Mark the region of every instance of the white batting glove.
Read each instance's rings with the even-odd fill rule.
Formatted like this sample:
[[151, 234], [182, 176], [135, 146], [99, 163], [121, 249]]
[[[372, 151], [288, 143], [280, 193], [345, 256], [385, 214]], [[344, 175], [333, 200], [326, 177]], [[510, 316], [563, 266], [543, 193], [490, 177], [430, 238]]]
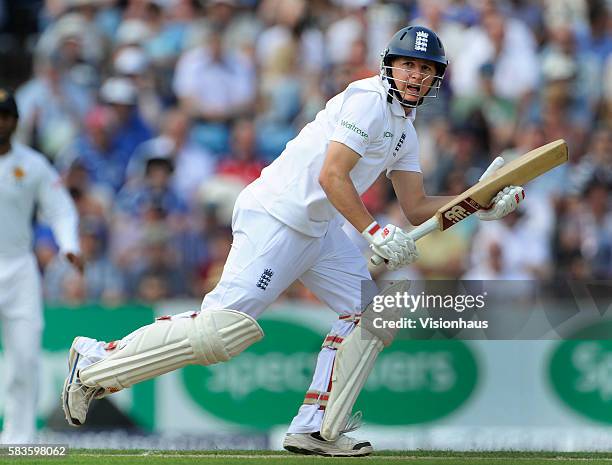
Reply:
[[385, 259], [386, 266], [390, 270], [396, 270], [413, 262], [418, 259], [418, 252], [414, 240], [405, 232], [400, 228], [390, 224], [381, 229], [377, 222], [374, 222], [361, 232], [363, 236], [370, 244], [370, 249], [377, 255]]
[[482, 220], [487, 221], [500, 219], [512, 212], [515, 211], [519, 204], [525, 197], [524, 188], [517, 186], [509, 186], [500, 191], [493, 199], [490, 207], [485, 210], [479, 210], [476, 215]]
[[[480, 210], [476, 213], [480, 220], [486, 221], [495, 220], [502, 218], [515, 210], [519, 204], [525, 197], [524, 188], [517, 186], [508, 186], [496, 194], [490, 205], [487, 209]], [[490, 176], [498, 169], [505, 164], [505, 160], [501, 157], [497, 157], [489, 166], [482, 175], [479, 180], [483, 180]]]

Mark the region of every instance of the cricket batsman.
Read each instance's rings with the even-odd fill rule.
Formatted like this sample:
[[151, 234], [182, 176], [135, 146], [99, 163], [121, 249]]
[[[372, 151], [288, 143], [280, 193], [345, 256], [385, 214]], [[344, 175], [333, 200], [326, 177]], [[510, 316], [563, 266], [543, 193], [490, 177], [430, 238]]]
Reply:
[[[75, 338], [69, 357], [69, 372], [63, 392], [63, 407], [70, 425], [83, 425], [92, 398], [101, 397], [190, 364], [209, 365], [231, 359], [265, 336], [255, 319], [297, 278], [339, 316], [324, 341], [316, 363], [314, 378], [284, 440], [284, 447], [294, 453], [334, 456], [363, 456], [373, 452], [370, 442], [351, 438], [344, 433], [356, 429], [352, 409], [380, 350], [391, 343], [392, 335], [382, 330], [372, 333], [359, 324], [362, 312], [361, 281], [371, 279], [365, 259], [340, 228], [346, 220], [364, 235], [374, 253], [384, 260], [389, 270], [404, 267], [419, 257], [414, 241], [396, 225], [378, 225], [359, 197], [385, 171], [407, 218], [416, 226], [427, 219], [452, 198], [427, 196], [424, 192], [417, 137], [413, 124], [419, 104], [436, 97], [448, 63], [441, 41], [432, 30], [413, 25], [396, 32], [382, 55], [380, 75], [350, 83], [346, 90], [328, 101], [325, 108], [288, 144], [282, 154], [242, 191], [235, 205], [232, 221], [233, 243], [218, 286], [204, 297], [200, 310], [162, 318], [115, 342], [107, 343], [84, 337]], [[522, 187], [510, 187], [499, 193], [486, 211], [478, 212], [482, 220], [499, 219], [514, 210], [523, 196]], [[484, 174], [489, 175], [504, 162], [498, 158]]]
[[6, 366], [0, 376], [6, 394], [3, 431], [0, 442], [6, 444], [26, 444], [34, 442], [36, 429], [36, 409], [38, 393], [40, 348], [43, 324], [42, 307], [42, 293], [37, 261], [32, 251], [32, 221], [36, 209], [51, 227], [60, 250], [72, 264], [82, 271], [78, 234], [78, 216], [74, 203], [64, 187], [58, 174], [43, 155], [21, 144], [12, 143], [11, 139], [17, 127], [19, 114], [15, 98], [8, 89], [0, 88], [0, 225], [0, 326]]

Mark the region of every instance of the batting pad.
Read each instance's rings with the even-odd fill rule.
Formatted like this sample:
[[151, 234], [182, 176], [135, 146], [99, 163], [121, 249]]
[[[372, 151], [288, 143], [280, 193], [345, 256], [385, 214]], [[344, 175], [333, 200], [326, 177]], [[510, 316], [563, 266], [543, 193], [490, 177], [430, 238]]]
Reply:
[[244, 313], [228, 309], [210, 309], [189, 317], [160, 320], [139, 330], [125, 346], [114, 349], [108, 357], [81, 370], [79, 374], [82, 384], [93, 387], [103, 387], [112, 393], [190, 364], [210, 365], [229, 360], [263, 337], [263, 331], [257, 322], [250, 316]]
[[[395, 330], [375, 330], [372, 325], [367, 325], [363, 323], [375, 315], [371, 302], [363, 312], [361, 322], [341, 344], [336, 353], [332, 373], [332, 385], [324, 415], [320, 433], [323, 438], [329, 441], [335, 441], [343, 431], [357, 399], [373, 367], [377, 357], [384, 347], [390, 345], [395, 335]], [[400, 281], [388, 287], [379, 295], [394, 295], [408, 291], [409, 281]], [[388, 311], [395, 317], [401, 309], [389, 307]]]

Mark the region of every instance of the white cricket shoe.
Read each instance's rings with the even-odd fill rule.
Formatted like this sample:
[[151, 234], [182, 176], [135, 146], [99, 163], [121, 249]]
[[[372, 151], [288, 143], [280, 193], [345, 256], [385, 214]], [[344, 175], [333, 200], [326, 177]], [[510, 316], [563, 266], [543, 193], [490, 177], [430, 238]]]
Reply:
[[104, 393], [104, 388], [89, 387], [81, 383], [78, 370], [92, 363], [83, 364], [87, 359], [77, 351], [76, 345], [80, 338], [76, 337], [73, 342], [70, 349], [68, 364], [68, 375], [65, 381], [62, 394], [62, 406], [68, 423], [72, 426], [78, 427], [85, 423], [87, 412], [92, 401], [96, 395], [100, 395]]
[[314, 433], [304, 433], [286, 434], [282, 447], [291, 452], [307, 455], [338, 456], [365, 456], [373, 453], [373, 448], [370, 442], [358, 440], [342, 434], [334, 441], [328, 441], [323, 439], [318, 432]]

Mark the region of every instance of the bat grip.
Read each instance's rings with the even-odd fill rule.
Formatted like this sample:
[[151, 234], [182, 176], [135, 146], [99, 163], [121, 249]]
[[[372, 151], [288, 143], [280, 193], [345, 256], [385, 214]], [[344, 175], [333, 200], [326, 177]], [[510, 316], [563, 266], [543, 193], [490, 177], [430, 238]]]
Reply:
[[[434, 216], [420, 225], [416, 227], [407, 233], [414, 241], [416, 241], [432, 232], [437, 229], [439, 229], [439, 222], [436, 216]], [[379, 265], [383, 263], [384, 259], [378, 255], [374, 255], [369, 259], [373, 265]]]
[[436, 215], [420, 225], [408, 232], [408, 235], [415, 241], [416, 241], [427, 235], [435, 230], [440, 229], [440, 224]]

